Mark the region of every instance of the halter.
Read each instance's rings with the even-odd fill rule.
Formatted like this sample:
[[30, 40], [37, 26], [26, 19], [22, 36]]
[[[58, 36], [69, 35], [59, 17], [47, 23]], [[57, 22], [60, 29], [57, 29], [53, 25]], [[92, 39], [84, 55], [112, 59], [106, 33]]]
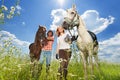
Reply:
[[[67, 27], [67, 28], [72, 38], [72, 36], [73, 36], [71, 32], [69, 27], [70, 26], [71, 27], [80, 25], [79, 24], [79, 15], [76, 13], [78, 12], [76, 12], [72, 19], [66, 18], [65, 17], [65, 21], [68, 22], [66, 23], [70, 25], [68, 26]], [[75, 18], [76, 18], [76, 19], [75, 20]], [[70, 20], [71, 20], [71, 21], [70, 22]]]

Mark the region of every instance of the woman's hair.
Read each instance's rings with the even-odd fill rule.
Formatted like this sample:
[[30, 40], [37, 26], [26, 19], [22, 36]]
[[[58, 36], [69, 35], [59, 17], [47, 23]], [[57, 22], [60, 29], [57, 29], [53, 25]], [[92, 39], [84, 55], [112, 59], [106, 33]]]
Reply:
[[[61, 27], [58, 27], [56, 31], [57, 36], [59, 37], [61, 33], [59, 32], [59, 28]], [[65, 32], [63, 28], [63, 34]]]
[[50, 34], [48, 33], [52, 33], [51, 37], [52, 35], [53, 37], [53, 32], [54, 31], [50, 30], [47, 32], [47, 36]]

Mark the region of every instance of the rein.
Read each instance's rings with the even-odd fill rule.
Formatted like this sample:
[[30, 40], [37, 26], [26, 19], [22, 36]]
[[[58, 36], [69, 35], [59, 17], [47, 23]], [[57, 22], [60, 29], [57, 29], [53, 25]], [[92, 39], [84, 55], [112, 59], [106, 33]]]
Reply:
[[68, 30], [70, 34], [71, 38], [73, 36], [72, 33], [71, 34], [69, 27]]
[[[76, 21], [77, 23], [79, 21], [79, 17], [77, 13], [76, 13], [73, 18], [72, 20], [71, 18], [71, 22], [68, 21], [70, 26], [74, 26]], [[68, 31], [69, 31], [71, 38], [73, 36], [71, 32], [69, 27], [68, 26]], [[77, 15], [77, 18], [74, 22], [74, 19]]]

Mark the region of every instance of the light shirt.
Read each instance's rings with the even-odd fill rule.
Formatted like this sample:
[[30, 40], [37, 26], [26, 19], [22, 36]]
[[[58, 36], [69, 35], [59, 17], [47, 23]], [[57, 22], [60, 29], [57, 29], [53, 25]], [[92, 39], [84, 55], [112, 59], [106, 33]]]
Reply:
[[57, 39], [57, 44], [59, 44], [59, 49], [70, 49], [70, 44], [66, 42], [65, 43], [65, 39], [68, 34], [65, 33], [65, 34], [60, 35]]

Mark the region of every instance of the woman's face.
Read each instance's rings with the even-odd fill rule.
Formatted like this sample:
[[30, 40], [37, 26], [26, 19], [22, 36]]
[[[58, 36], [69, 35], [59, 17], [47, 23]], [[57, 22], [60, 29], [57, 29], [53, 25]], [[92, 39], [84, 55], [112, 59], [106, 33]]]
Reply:
[[58, 30], [61, 34], [62, 33], [64, 32], [64, 29], [61, 27], [59, 27]]
[[50, 32], [49, 31], [48, 36], [52, 36], [52, 32]]

